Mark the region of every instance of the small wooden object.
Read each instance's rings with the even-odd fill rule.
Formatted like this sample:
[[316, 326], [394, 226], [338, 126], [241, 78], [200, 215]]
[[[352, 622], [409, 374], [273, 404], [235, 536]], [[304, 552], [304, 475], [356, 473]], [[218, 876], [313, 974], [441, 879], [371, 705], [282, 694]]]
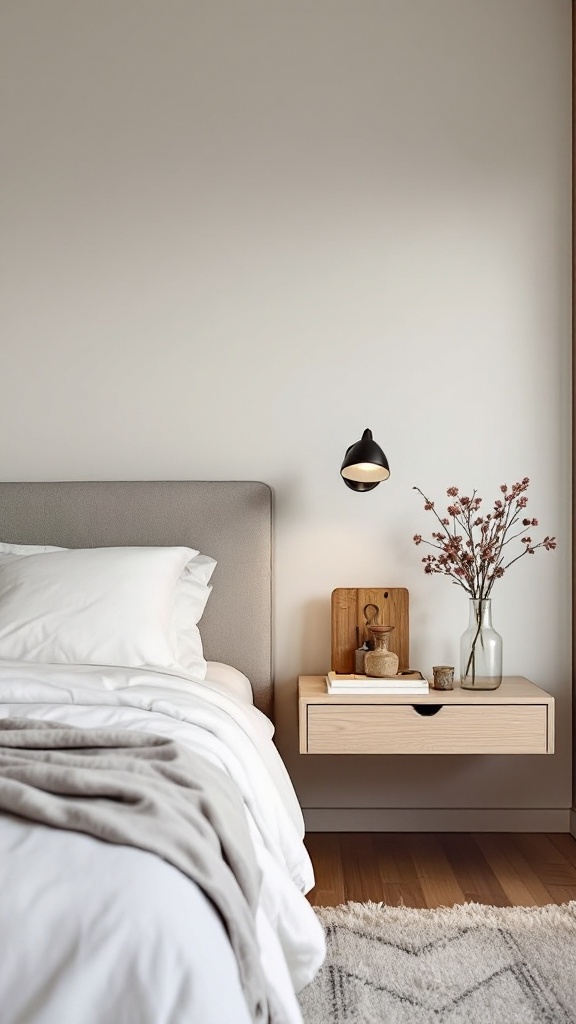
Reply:
[[399, 672], [409, 670], [409, 597], [407, 588], [337, 588], [332, 592], [331, 605], [331, 669], [339, 674], [349, 674], [355, 672], [355, 651], [370, 635], [368, 626], [373, 625], [387, 625], [395, 628], [390, 636], [389, 649], [399, 656]]

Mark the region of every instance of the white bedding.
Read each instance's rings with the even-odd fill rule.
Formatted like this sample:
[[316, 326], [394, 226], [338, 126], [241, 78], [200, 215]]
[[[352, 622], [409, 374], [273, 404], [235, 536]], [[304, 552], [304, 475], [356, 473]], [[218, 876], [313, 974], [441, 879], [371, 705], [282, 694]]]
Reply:
[[208, 661], [207, 666], [207, 685], [239, 700], [254, 704], [252, 688], [249, 679], [241, 672], [232, 666], [218, 662]]
[[[0, 818], [0, 1001], [3, 1024], [103, 1024], [245, 1024], [246, 1011], [228, 941], [219, 917], [198, 889], [174, 868], [147, 852], [107, 844], [77, 833], [61, 832], [5, 816]], [[113, 726], [170, 736], [226, 770], [241, 790], [256, 854], [263, 876], [257, 923], [263, 966], [273, 1004], [279, 1008], [281, 1024], [297, 1024], [301, 1019], [295, 993], [311, 980], [324, 958], [324, 934], [303, 893], [313, 886], [312, 868], [303, 843], [303, 819], [289, 778], [272, 741], [272, 725], [245, 697], [229, 695], [218, 672], [213, 685], [181, 676], [145, 670], [0, 662], [0, 717], [15, 716], [56, 721], [80, 727]]]

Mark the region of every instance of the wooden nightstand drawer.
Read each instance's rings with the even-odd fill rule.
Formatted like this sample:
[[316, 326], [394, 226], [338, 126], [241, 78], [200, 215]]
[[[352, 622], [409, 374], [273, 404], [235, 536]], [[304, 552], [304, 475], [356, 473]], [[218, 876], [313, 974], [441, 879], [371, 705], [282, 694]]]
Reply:
[[394, 706], [342, 706], [308, 705], [308, 753], [331, 753], [384, 754], [405, 753], [422, 754], [458, 753], [479, 754], [514, 753], [547, 753], [547, 705], [519, 706], [440, 705], [436, 714], [422, 716], [411, 704], [399, 704]]
[[414, 694], [402, 695], [328, 694], [324, 676], [302, 676], [299, 680], [299, 719], [300, 753], [312, 754], [552, 754], [554, 750], [554, 697], [524, 677], [505, 677], [500, 687], [492, 691], [468, 691], [457, 686], [451, 691], [431, 691], [415, 699]]

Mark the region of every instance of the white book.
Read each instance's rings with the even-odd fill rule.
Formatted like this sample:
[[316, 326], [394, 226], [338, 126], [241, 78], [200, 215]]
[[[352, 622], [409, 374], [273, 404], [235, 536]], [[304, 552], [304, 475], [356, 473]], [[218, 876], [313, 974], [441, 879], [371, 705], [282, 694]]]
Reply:
[[328, 693], [334, 695], [405, 695], [410, 694], [414, 696], [429, 695], [429, 685], [414, 687], [403, 686], [387, 687], [369, 687], [358, 684], [358, 685], [341, 686], [335, 687], [328, 683], [327, 690]]
[[371, 696], [375, 697], [410, 696], [416, 697], [421, 696], [426, 696], [429, 692], [429, 688], [425, 686], [409, 689], [405, 686], [398, 686], [388, 687], [384, 690], [375, 686], [338, 686], [335, 688], [332, 686], [328, 686], [328, 692], [333, 696], [355, 696], [367, 697]]
[[422, 677], [420, 673], [414, 673], [408, 676], [400, 675], [389, 679], [370, 677], [363, 675], [338, 675], [330, 671], [326, 678], [328, 692], [332, 694], [357, 694], [361, 695], [378, 694], [400, 695], [409, 694], [420, 695], [429, 693], [429, 685], [427, 680]]
[[357, 673], [345, 674], [337, 673], [331, 670], [327, 674], [326, 679], [333, 686], [348, 685], [351, 683], [356, 683], [371, 686], [398, 686], [396, 685], [409, 686], [420, 685], [424, 684], [428, 685], [428, 680], [418, 671], [403, 672], [391, 677], [375, 677]]

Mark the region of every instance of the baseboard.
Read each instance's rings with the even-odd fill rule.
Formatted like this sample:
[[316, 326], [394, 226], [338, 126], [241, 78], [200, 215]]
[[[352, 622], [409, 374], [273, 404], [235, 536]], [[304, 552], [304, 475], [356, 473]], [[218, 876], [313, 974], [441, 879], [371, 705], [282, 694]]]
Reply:
[[548, 809], [454, 809], [423, 808], [419, 809], [351, 808], [307, 808], [303, 810], [307, 831], [314, 832], [552, 832], [571, 833], [576, 836], [576, 813], [568, 808]]

